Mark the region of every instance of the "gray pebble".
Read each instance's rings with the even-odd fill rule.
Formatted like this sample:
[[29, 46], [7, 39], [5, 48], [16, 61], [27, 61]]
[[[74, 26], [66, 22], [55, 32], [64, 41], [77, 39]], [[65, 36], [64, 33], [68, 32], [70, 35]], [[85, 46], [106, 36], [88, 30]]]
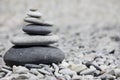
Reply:
[[29, 11], [27, 15], [32, 17], [39, 18], [42, 16], [42, 15], [43, 14], [38, 11]]
[[43, 69], [38, 69], [39, 72], [46, 75], [53, 75], [47, 71]]
[[33, 8], [31, 8], [30, 11], [37, 11], [39, 9]]
[[37, 69], [30, 69], [30, 71], [29, 72], [37, 76], [39, 73]]
[[40, 68], [41, 68], [41, 66], [34, 64], [25, 64], [25, 67], [30, 68], [28, 69], [33, 68], [37, 68], [35, 69]]
[[13, 73], [23, 74], [28, 72], [30, 71], [26, 68], [21, 66], [13, 66]]
[[76, 72], [71, 70], [67, 68], [68, 69], [63, 69], [58, 72], [64, 75], [71, 75], [71, 76], [76, 74]]
[[30, 24], [25, 26], [21, 29], [26, 33], [32, 35], [47, 35], [51, 33], [53, 29], [53, 27], [46, 26], [42, 26], [33, 24]]
[[79, 73], [82, 75], [86, 75], [95, 74], [93, 73], [97, 70], [92, 66], [88, 69], [84, 70]]
[[39, 24], [41, 26], [52, 26], [54, 24], [51, 22], [45, 21], [41, 19], [29, 17], [27, 17], [23, 20], [26, 22], [35, 24]]

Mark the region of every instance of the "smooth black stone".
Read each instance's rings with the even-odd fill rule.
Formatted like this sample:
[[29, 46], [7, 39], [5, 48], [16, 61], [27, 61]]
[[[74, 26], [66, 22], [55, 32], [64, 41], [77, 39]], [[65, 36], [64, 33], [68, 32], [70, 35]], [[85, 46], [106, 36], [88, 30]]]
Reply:
[[53, 28], [53, 27], [46, 26], [42, 26], [33, 24], [28, 24], [30, 25], [25, 25], [27, 26], [23, 27], [23, 31], [29, 34], [35, 34], [42, 35], [46, 35], [52, 32]]
[[59, 63], [65, 58], [65, 54], [59, 49], [54, 47], [46, 46], [38, 46], [34, 47], [36, 46], [30, 47], [17, 47], [15, 46], [13, 47], [7, 51], [5, 55], [4, 56], [4, 60], [6, 64], [6, 65], [10, 66], [17, 65], [34, 64], [48, 64], [55, 63]]
[[33, 68], [43, 68], [41, 66], [34, 64], [25, 64], [25, 67], [30, 68], [28, 69]]

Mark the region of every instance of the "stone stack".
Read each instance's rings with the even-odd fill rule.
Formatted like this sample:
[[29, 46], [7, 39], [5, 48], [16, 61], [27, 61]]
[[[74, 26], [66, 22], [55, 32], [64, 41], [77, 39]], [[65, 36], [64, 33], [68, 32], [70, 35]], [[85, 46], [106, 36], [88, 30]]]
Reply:
[[59, 39], [59, 37], [55, 35], [52, 35], [51, 33], [53, 28], [53, 24], [42, 19], [42, 14], [36, 9], [30, 9], [30, 10], [27, 15], [29, 16], [25, 18], [24, 21], [28, 23], [30, 23], [23, 27], [23, 32], [24, 30], [25, 34], [21, 36], [16, 36], [10, 41], [16, 46], [14, 46], [10, 49], [8, 50], [4, 56], [4, 60], [6, 64], [6, 65], [10, 66], [17, 65], [34, 64], [44, 64], [59, 63], [65, 58], [65, 54], [59, 49], [55, 47], [50, 46], [50, 44], [56, 43]]

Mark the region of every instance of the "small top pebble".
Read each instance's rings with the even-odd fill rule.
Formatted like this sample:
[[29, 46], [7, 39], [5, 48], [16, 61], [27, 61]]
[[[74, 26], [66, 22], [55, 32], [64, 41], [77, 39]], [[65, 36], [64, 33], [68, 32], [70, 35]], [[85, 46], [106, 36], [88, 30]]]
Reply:
[[39, 9], [30, 9], [30, 11], [37, 11]]

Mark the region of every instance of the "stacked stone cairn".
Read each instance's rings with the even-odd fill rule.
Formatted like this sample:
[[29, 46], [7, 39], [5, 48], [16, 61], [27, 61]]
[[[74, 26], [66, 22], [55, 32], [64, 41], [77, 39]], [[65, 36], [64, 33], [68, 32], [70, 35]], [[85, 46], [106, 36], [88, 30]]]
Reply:
[[6, 65], [10, 66], [17, 65], [23, 65], [23, 66], [27, 64], [46, 64], [59, 63], [65, 58], [65, 54], [59, 49], [50, 45], [51, 44], [56, 43], [59, 39], [59, 37], [55, 35], [51, 35], [53, 34], [51, 33], [53, 29], [53, 24], [52, 24], [49, 22], [43, 20], [42, 18], [42, 14], [36, 9], [30, 9], [30, 10], [27, 15], [29, 15], [23, 20], [28, 23], [30, 24], [28, 24], [21, 29], [24, 31], [24, 35], [20, 36], [18, 36], [18, 35], [11, 39], [11, 42], [16, 46], [14, 46], [8, 50], [4, 56], [4, 60], [6, 64]]

